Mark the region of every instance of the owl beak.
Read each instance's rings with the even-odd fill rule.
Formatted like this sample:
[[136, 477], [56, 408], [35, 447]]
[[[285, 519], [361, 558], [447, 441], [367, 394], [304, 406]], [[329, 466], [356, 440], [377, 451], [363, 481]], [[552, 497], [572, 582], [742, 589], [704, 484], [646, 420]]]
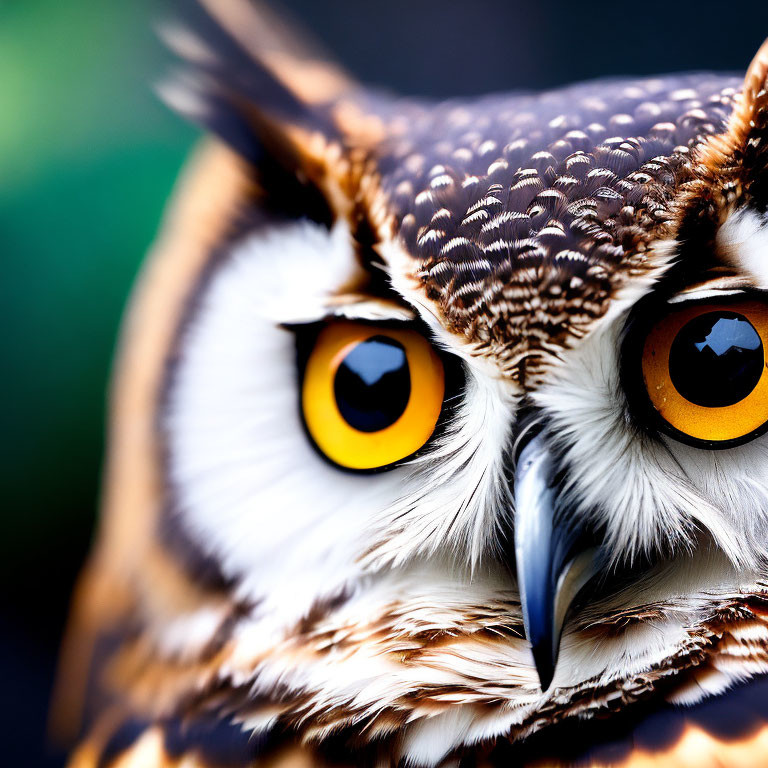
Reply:
[[585, 545], [584, 531], [577, 530], [558, 504], [558, 489], [553, 459], [542, 435], [538, 435], [527, 442], [520, 454], [516, 465], [514, 493], [515, 502], [514, 535], [517, 576], [526, 635], [531, 645], [542, 691], [546, 691], [552, 682], [558, 658], [561, 632], [567, 611], [574, 598], [597, 571], [597, 547]]

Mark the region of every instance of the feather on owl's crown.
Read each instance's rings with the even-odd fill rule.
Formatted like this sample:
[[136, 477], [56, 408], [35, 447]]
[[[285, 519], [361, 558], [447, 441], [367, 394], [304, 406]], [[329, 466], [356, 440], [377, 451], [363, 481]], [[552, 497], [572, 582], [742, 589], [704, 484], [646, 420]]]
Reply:
[[606, 312], [611, 299], [629, 278], [657, 268], [647, 251], [652, 243], [669, 235], [673, 201], [679, 188], [693, 177], [691, 153], [706, 137], [723, 131], [739, 80], [708, 75], [689, 76], [582, 85], [540, 95], [484, 98], [465, 105], [437, 106], [409, 120], [410, 131], [392, 150], [396, 170], [383, 181], [397, 216], [405, 247], [417, 262], [415, 272], [429, 297], [441, 307], [449, 327], [496, 354], [508, 369], [533, 364], [579, 337]]
[[258, 14], [235, 19], [215, 3], [208, 14], [189, 15], [190, 26], [169, 36], [173, 46], [196, 66], [196, 75], [170, 94], [175, 106], [206, 125], [254, 162], [265, 147], [322, 189], [335, 214], [349, 219], [365, 259], [376, 258], [370, 248], [393, 243], [407, 258], [400, 264], [439, 313], [443, 325], [466, 340], [476, 354], [492, 354], [519, 383], [583, 335], [607, 312], [610, 302], [628, 282], [655, 274], [669, 258], [654, 258], [650, 246], [673, 238], [679, 226], [678, 192], [707, 176], [702, 151], [717, 136], [729, 135], [728, 122], [743, 81], [738, 77], [696, 74], [586, 84], [535, 95], [502, 95], [445, 103], [397, 99], [357, 87], [325, 59], [303, 53], [290, 68], [271, 66], [282, 58], [274, 42], [265, 51], [263, 26]]

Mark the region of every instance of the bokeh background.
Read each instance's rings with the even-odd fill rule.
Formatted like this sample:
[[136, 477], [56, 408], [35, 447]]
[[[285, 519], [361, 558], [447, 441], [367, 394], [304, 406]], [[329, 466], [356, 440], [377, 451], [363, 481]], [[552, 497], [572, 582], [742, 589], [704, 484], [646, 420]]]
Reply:
[[[44, 744], [45, 717], [69, 592], [88, 547], [97, 510], [104, 427], [106, 385], [118, 323], [132, 281], [154, 233], [175, 178], [198, 132], [168, 112], [150, 90], [171, 64], [153, 32], [153, 23], [173, 9], [173, 3], [159, 0], [0, 0], [0, 337], [1, 343], [0, 440], [3, 501], [0, 521], [0, 764], [19, 766], [61, 766], [63, 757]], [[540, 88], [599, 76], [704, 69], [742, 71], [768, 32], [768, 5], [765, 1], [640, 3], [500, 0], [283, 0], [281, 6], [303, 22], [360, 79], [406, 93], [439, 97], [499, 90]]]

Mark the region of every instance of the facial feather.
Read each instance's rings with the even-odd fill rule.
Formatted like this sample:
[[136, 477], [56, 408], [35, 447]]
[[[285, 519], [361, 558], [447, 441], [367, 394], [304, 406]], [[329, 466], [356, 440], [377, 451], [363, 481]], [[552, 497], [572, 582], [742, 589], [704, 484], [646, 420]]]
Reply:
[[[765, 55], [758, 56], [741, 95], [737, 78], [701, 75], [575, 86], [542, 96], [489, 97], [461, 104], [404, 103], [354, 88], [332, 68], [321, 98], [299, 87], [307, 67], [280, 68], [288, 50], [259, 53], [244, 37], [255, 17], [205, 0], [200, 35], [172, 37], [196, 73], [175, 99], [248, 159], [238, 175], [237, 210], [259, 209], [257, 224], [246, 215], [214, 238], [163, 358], [152, 370], [164, 386], [143, 395], [144, 455], [162, 456], [146, 516], [160, 512], [162, 525], [143, 524], [166, 567], [146, 568], [153, 551], [141, 540], [129, 577], [131, 622], [110, 658], [106, 686], [125, 708], [160, 724], [193, 714], [234, 717], [251, 734], [290, 729], [307, 743], [343, 735], [414, 765], [433, 766], [497, 738], [516, 742], [538, 730], [665, 696], [689, 702], [768, 669], [764, 545], [768, 529], [768, 436], [719, 453], [692, 448], [643, 428], [629, 407], [620, 374], [623, 331], [630, 312], [647, 296], [715, 261], [765, 287], [765, 222], [756, 203], [762, 184], [739, 158], [763, 158]], [[342, 473], [319, 455], [304, 432], [299, 404], [296, 326], [343, 318], [372, 323], [409, 322], [463, 369], [466, 381], [444, 430], [411, 460], [376, 475]], [[511, 560], [513, 447], [523, 408], [532, 407], [561, 458], [569, 515], [605, 533], [602, 592], [567, 621], [552, 687], [542, 692], [524, 626]], [[177, 588], [202, 583], [202, 573], [177, 561], [174, 531], [214, 562], [225, 577], [217, 592]], [[95, 569], [114, 561], [115, 543], [130, 526], [114, 526]], [[641, 562], [628, 587], [613, 566]], [[174, 573], [174, 588], [148, 574]], [[698, 262], [692, 247], [714, 245]], [[723, 286], [704, 280], [715, 297]]]

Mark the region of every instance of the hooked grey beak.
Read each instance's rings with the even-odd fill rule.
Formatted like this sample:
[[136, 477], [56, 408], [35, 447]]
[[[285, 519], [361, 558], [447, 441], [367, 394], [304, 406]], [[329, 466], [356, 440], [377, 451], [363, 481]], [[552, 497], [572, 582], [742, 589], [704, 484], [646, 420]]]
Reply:
[[531, 645], [542, 691], [546, 691], [552, 682], [558, 657], [561, 632], [567, 611], [574, 598], [597, 571], [597, 547], [580, 548], [584, 531], [571, 525], [568, 517], [561, 514], [555, 480], [555, 466], [543, 437], [540, 433], [531, 439], [521, 451], [516, 467], [514, 493], [515, 503], [514, 536], [517, 576], [526, 635]]

